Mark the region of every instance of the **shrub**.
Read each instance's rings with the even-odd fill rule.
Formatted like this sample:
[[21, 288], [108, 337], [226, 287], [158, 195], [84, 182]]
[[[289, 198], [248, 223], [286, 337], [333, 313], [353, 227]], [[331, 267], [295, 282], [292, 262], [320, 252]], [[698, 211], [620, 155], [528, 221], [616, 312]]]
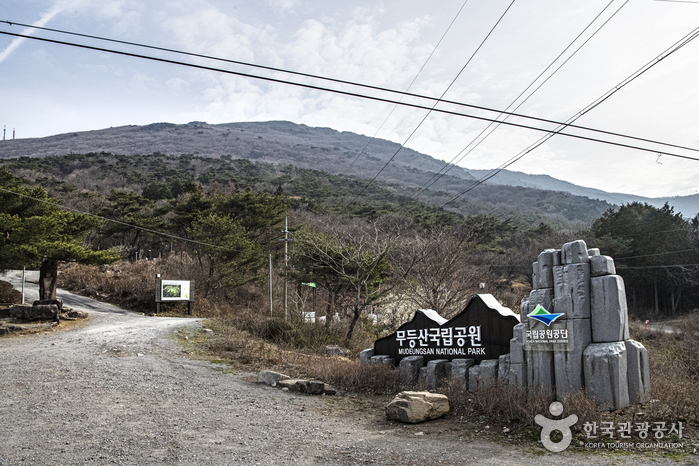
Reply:
[[0, 303], [9, 304], [17, 304], [21, 303], [22, 296], [20, 292], [14, 289], [12, 285], [8, 282], [4, 281], [0, 281]]

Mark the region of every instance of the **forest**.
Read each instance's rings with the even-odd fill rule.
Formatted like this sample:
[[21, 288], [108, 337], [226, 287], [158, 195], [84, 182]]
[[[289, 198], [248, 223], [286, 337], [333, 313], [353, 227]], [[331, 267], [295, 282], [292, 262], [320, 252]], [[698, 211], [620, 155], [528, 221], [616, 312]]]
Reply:
[[[77, 290], [88, 287], [81, 280], [102, 280], [104, 291], [116, 302], [142, 312], [153, 308], [152, 272], [163, 273], [166, 279], [196, 280], [198, 309], [213, 316], [240, 312], [269, 313], [281, 319], [301, 319], [305, 312], [342, 321], [346, 340], [350, 341], [357, 325], [392, 328], [418, 308], [431, 308], [448, 318], [461, 310], [472, 294], [489, 292], [514, 311], [531, 288], [531, 267], [540, 251], [580, 238], [613, 258], [625, 281], [630, 315], [658, 318], [687, 313], [699, 306], [699, 215], [687, 220], [667, 205], [661, 209], [638, 203], [609, 208], [590, 223], [578, 220], [546, 222], [546, 217], [531, 211], [517, 215], [511, 209], [482, 211], [475, 199], [463, 199], [461, 205], [472, 204], [472, 215], [464, 215], [460, 209], [439, 209], [405, 194], [404, 189], [380, 181], [368, 187], [366, 179], [224, 157], [220, 159], [165, 155], [123, 156], [93, 153], [39, 158], [4, 159], [0, 168], [0, 269], [38, 267], [49, 277], [41, 283], [47, 297], [56, 287], [56, 275], [63, 275], [65, 285]], [[88, 272], [98, 266], [102, 273]], [[270, 263], [272, 300], [270, 304]]]

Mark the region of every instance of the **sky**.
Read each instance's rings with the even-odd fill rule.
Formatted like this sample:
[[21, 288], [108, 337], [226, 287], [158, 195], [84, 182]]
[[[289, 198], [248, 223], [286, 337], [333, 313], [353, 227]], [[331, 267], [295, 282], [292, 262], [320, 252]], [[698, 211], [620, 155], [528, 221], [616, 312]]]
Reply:
[[[642, 69], [699, 26], [699, 0], [458, 0], [426, 1], [228, 0], [3, 0], [0, 21], [28, 24], [200, 54], [344, 80], [503, 111], [561, 122], [568, 120]], [[454, 160], [467, 169], [496, 169], [540, 140], [545, 132], [504, 125], [496, 127], [483, 120], [234, 75], [9, 36], [0, 33], [0, 124], [7, 128], [6, 138], [27, 138], [129, 125], [205, 121], [209, 123], [284, 120], [388, 139], [447, 162]], [[667, 153], [699, 158], [699, 140], [699, 37], [630, 81], [610, 97], [575, 121], [578, 125], [685, 147], [677, 148], [585, 131], [584, 136], [648, 148], [649, 152], [556, 134], [507, 168], [531, 174], [545, 174], [583, 186], [651, 197], [689, 195], [699, 192], [699, 161], [671, 156]], [[396, 100], [401, 96], [276, 72], [60, 34], [0, 23], [0, 31], [79, 43]], [[440, 103], [437, 108], [491, 119], [500, 114]], [[507, 121], [549, 129], [555, 126], [514, 116]], [[519, 97], [533, 82], [531, 97]], [[435, 101], [419, 100], [420, 105], [431, 107]], [[476, 145], [484, 131], [493, 133]], [[403, 102], [418, 103], [415, 98], [405, 97]]]

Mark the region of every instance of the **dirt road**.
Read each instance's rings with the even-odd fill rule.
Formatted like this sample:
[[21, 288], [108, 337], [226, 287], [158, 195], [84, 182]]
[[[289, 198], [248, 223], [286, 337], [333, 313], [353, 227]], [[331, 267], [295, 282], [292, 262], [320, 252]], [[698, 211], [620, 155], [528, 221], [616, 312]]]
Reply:
[[[401, 426], [377, 427], [376, 414], [333, 409], [333, 398], [298, 395], [243, 381], [245, 374], [227, 373], [209, 362], [190, 359], [168, 335], [182, 326], [192, 332], [202, 324], [199, 320], [142, 316], [66, 292], [58, 292], [65, 305], [90, 312], [89, 324], [79, 329], [0, 339], [0, 465], [21, 464], [312, 464], [335, 465], [358, 464], [504, 464], [635, 464], [647, 462], [649, 458], [593, 453], [549, 453], [534, 445], [530, 449], [475, 440], [467, 440], [455, 433], [440, 434], [434, 424], [423, 424], [416, 428], [431, 435], [416, 435], [415, 429]], [[12, 272], [0, 277], [19, 287], [21, 273]], [[28, 286], [28, 301], [36, 299], [36, 285]], [[653, 464], [665, 464], [659, 458]]]

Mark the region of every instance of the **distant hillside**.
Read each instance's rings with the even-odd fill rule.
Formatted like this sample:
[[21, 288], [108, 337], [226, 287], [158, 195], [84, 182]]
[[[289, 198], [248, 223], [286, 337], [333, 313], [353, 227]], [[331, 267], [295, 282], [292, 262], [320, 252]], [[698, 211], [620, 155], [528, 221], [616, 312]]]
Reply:
[[[64, 134], [42, 138], [0, 141], [0, 159], [15, 159], [21, 157], [39, 158], [72, 154], [105, 153], [120, 155], [144, 155], [158, 153], [174, 156], [187, 155], [225, 160], [242, 159], [282, 166], [290, 165], [338, 175], [347, 175], [371, 179], [399, 149], [399, 144], [379, 139], [371, 140], [366, 136], [324, 128], [314, 128], [289, 122], [273, 121], [211, 125], [203, 122], [193, 122], [182, 125], [159, 123], [143, 126], [129, 126]], [[567, 189], [542, 190], [542, 186], [519, 185], [508, 187], [493, 183], [480, 186], [447, 207], [463, 214], [485, 213], [512, 217], [527, 223], [542, 221], [557, 224], [576, 221], [591, 222], [612, 205], [608, 202], [570, 194]], [[443, 168], [444, 162], [410, 149], [402, 149], [378, 178], [405, 196], [413, 196]], [[419, 196], [420, 200], [439, 206], [471, 185], [476, 178], [466, 169], [455, 167], [428, 191]]]
[[[489, 183], [497, 185], [529, 187], [539, 189], [565, 192], [580, 196], [607, 201], [611, 204], [620, 205], [635, 202], [645, 203], [660, 208], [666, 203], [675, 207], [675, 212], [680, 212], [686, 217], [692, 217], [699, 213], [699, 194], [684, 196], [657, 198], [651, 198], [629, 194], [617, 193], [609, 193], [601, 190], [579, 186], [568, 182], [556, 179], [548, 175], [533, 175], [517, 172], [504, 170], [495, 177], [490, 179]], [[471, 175], [478, 178], [490, 172], [489, 170], [478, 170], [468, 169]]]

